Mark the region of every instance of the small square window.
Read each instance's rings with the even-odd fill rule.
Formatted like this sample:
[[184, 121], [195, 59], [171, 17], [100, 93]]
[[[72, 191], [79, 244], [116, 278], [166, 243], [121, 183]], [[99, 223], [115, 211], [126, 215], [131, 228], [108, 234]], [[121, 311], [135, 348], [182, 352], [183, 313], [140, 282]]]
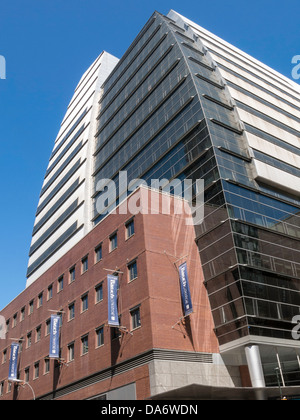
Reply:
[[82, 273], [85, 273], [88, 269], [88, 256], [87, 256], [83, 258], [82, 261]]
[[110, 252], [111, 252], [117, 248], [118, 246], [118, 240], [117, 233], [115, 233], [111, 236], [110, 237]]

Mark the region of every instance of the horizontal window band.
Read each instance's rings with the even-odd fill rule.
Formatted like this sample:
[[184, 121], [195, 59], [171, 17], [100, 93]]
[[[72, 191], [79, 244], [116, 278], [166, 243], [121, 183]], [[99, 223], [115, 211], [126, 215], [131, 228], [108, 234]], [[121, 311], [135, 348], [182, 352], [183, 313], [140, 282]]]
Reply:
[[66, 212], [65, 212], [55, 221], [53, 225], [49, 227], [43, 235], [30, 247], [29, 256], [29, 257], [33, 255], [54, 233], [76, 212], [83, 204], [84, 202], [83, 200], [78, 206], [78, 198], [73, 204], [73, 205], [68, 208]]
[[[129, 163], [156, 137], [160, 134], [160, 132], [166, 128], [189, 104], [193, 101], [194, 97], [191, 97], [182, 107], [171, 116], [169, 120], [162, 125], [157, 131], [157, 132], [153, 134], [137, 152], [133, 154], [130, 158], [125, 164], [121, 166], [121, 168], [126, 166]], [[98, 168], [97, 169], [93, 175], [95, 177], [101, 170], [109, 161], [112, 157], [112, 156], [108, 157], [105, 162]], [[114, 152], [115, 155], [130, 139], [131, 138], [127, 138]], [[117, 171], [121, 170], [123, 169], [120, 169]]]
[[219, 105], [227, 109], [232, 111], [233, 109], [234, 111], [234, 107], [218, 100], [206, 94], [201, 95], [206, 99]]
[[185, 32], [185, 30], [179, 26], [174, 22], [170, 21], [169, 23], [168, 21], [168, 25], [169, 25], [177, 30], [184, 32]]
[[[272, 199], [278, 202], [282, 202], [292, 207], [299, 208], [300, 210], [300, 205], [298, 204], [292, 203], [289, 201], [282, 198], [279, 198], [273, 195], [259, 189], [255, 188], [253, 188], [240, 182], [236, 181], [233, 179], [226, 179], [225, 182], [231, 184], [241, 187], [246, 190], [248, 190], [261, 195]], [[291, 216], [295, 216], [291, 213], [290, 212]], [[228, 193], [228, 190], [224, 191]], [[279, 210], [278, 207], [277, 210]]]
[[[70, 143], [74, 143], [87, 128], [90, 124], [90, 122], [88, 122], [87, 125], [83, 124], [80, 129], [79, 129], [75, 135], [71, 140]], [[49, 161], [50, 163], [53, 158], [61, 148], [63, 145], [67, 140], [67, 138], [65, 138], [61, 144], [53, 151], [50, 157]]]
[[[174, 149], [179, 143], [183, 143], [192, 133], [198, 129], [200, 125], [203, 121], [199, 121], [195, 124], [183, 135], [167, 150], [163, 153], [155, 163], [156, 164], [157, 164]], [[202, 153], [196, 157], [193, 161], [187, 164], [186, 167], [179, 171], [175, 176], [179, 176], [186, 168], [190, 166], [207, 154], [210, 149], [204, 149]], [[114, 180], [117, 176], [119, 172], [120, 171], [124, 170], [129, 162], [126, 162], [118, 171], [113, 174], [112, 179]], [[149, 170], [149, 168], [146, 168], [139, 176], [141, 180]], [[96, 198], [99, 193], [97, 191], [93, 194], [92, 198]], [[133, 157], [132, 155], [131, 162], [139, 153], [138, 151]], [[93, 217], [93, 222], [96, 218], [97, 220], [98, 215]], [[198, 132], [195, 132], [195, 136], [197, 136]], [[131, 218], [130, 220], [126, 222], [126, 223], [130, 222]], [[147, 143], [149, 143], [153, 140], [152, 138], [152, 140]]]
[[251, 161], [252, 163], [252, 158], [248, 157], [250, 156], [244, 156], [246, 155], [239, 154], [224, 147], [220, 146], [218, 146], [218, 150], [220, 150], [225, 153], [229, 154], [240, 159], [250, 163]]
[[82, 80], [80, 81], [75, 90], [74, 92], [75, 94], [82, 85], [87, 78], [90, 78], [91, 74], [94, 69], [95, 66], [97, 66], [97, 70], [101, 65], [101, 62], [99, 65], [99, 62], [101, 58], [103, 55], [103, 53], [102, 52], [98, 58], [97, 58], [92, 66], [89, 70], [88, 72]]
[[[171, 44], [171, 45], [155, 64], [152, 66], [150, 70], [142, 79], [130, 93], [129, 97], [125, 99], [122, 103], [113, 113], [114, 116], [130, 99], [142, 85], [147, 79], [155, 70], [172, 50], [175, 44]], [[122, 89], [118, 91], [105, 107], [103, 108], [97, 117], [98, 121], [101, 117], [107, 110], [112, 104], [117, 97], [123, 89], [123, 86]]]
[[45, 193], [51, 186], [66, 168], [81, 150], [86, 144], [87, 144], [88, 140], [84, 143], [81, 141], [71, 154], [69, 156], [59, 168], [57, 171], [45, 185], [42, 189], [40, 196], [41, 198]]
[[215, 69], [207, 64], [204, 63], [198, 60], [191, 56], [188, 56], [189, 60], [209, 70], [212, 72], [216, 70]]
[[256, 116], [256, 117], [268, 122], [269, 123], [299, 138], [299, 131], [287, 125], [272, 117], [253, 108], [248, 105], [237, 100], [236, 101], [236, 106], [241, 109], [251, 114]]
[[202, 55], [203, 57], [204, 55], [204, 53], [196, 48], [184, 42], [181, 42], [182, 45], [195, 52], [198, 54]]
[[[155, 84], [147, 93], [141, 100], [130, 112], [122, 121], [120, 125], [113, 131], [116, 132], [131, 118], [131, 117], [144, 103], [155, 91], [156, 88], [169, 76], [172, 71], [176, 68], [180, 61], [180, 59], [177, 59], [167, 71]], [[114, 118], [116, 113], [120, 111], [120, 107], [109, 119], [100, 129], [97, 133], [96, 138]], [[123, 105], [123, 103], [121, 107], [122, 109]]]
[[198, 73], [196, 73], [195, 76], [200, 79], [218, 88], [223, 90], [224, 88], [225, 90], [225, 86], [219, 83], [213, 81], [208, 78], [205, 78], [207, 77], [201, 75]]
[[[61, 219], [60, 218], [64, 219], [66, 218], [77, 208], [79, 199], [77, 198], [62, 214], [57, 220]], [[47, 221], [48, 219], [43, 222], [43, 219], [41, 219], [41, 221], [37, 224], [35, 226], [33, 230], [32, 236], [33, 238], [36, 234]], [[52, 226], [54, 226], [56, 222], [54, 222]]]
[[[153, 54], [156, 50], [163, 42], [166, 39], [167, 35], [166, 33], [150, 52], [140, 65], [138, 66], [132, 74], [131, 77], [127, 79], [125, 83], [123, 84], [110, 101], [109, 104], [106, 105], [104, 109], [107, 109], [120, 94], [131, 81], [132, 79], [144, 65]], [[95, 135], [96, 138], [99, 134], [101, 129], [100, 130], [99, 129]], [[153, 69], [148, 73], [150, 74], [152, 70]], [[129, 97], [128, 100], [130, 99]]]
[[61, 141], [61, 136], [55, 141], [55, 145], [58, 144], [59, 144], [58, 148], [53, 151], [52, 156], [51, 154], [50, 161], [52, 157], [56, 152], [67, 139], [72, 133], [79, 124], [87, 114], [90, 109], [86, 108], [83, 112], [77, 119], [75, 122], [64, 136], [62, 140]]
[[83, 226], [82, 224], [78, 229], [78, 221], [76, 221], [71, 227], [66, 230], [64, 234], [53, 243], [37, 260], [28, 267], [27, 274], [27, 278], [29, 277], [53, 255], [80, 230]]
[[[124, 143], [128, 141], [135, 133], [139, 131], [144, 124], [160, 109], [175, 92], [178, 89], [184, 84], [188, 76], [184, 76], [182, 80], [173, 87], [173, 88], [163, 99], [148, 115], [130, 134], [124, 142]], [[100, 151], [113, 137], [116, 133], [114, 133], [107, 139], [106, 139], [104, 143], [99, 147], [98, 148], [94, 154], [95, 157]]]
[[85, 181], [85, 179], [83, 179], [80, 183], [80, 179], [78, 178], [68, 189], [54, 204], [49, 210], [34, 227], [34, 232], [35, 232], [41, 228], [47, 221], [51, 217], [55, 214], [55, 213], [64, 203]]
[[[74, 93], [74, 95], [76, 95], [69, 105], [67, 109], [69, 110], [76, 101], [77, 99], [78, 101], [78, 103], [73, 107], [75, 108], [80, 102], [83, 98], [88, 92], [91, 88], [91, 86], [98, 80], [98, 76], [97, 74], [96, 78], [95, 75], [101, 66], [101, 62], [100, 64], [93, 72], [85, 83], [77, 93], [77, 89]], [[86, 87], [94, 76], [95, 78], [89, 87]], [[84, 90], [86, 90], [85, 91], [79, 100], [78, 99], [81, 94]]]
[[297, 155], [300, 156], [300, 148], [298, 148], [289, 143], [285, 142], [285, 141], [258, 128], [248, 123], [244, 123], [246, 131], [268, 142], [287, 150], [288, 151]]
[[79, 169], [86, 161], [86, 159], [84, 159], [81, 163], [81, 159], [79, 159], [75, 164], [67, 173], [63, 178], [52, 191], [38, 207], [36, 214], [36, 216], [40, 213], [59, 192], [67, 182]]
[[300, 124], [300, 118], [289, 112], [279, 106], [277, 106], [270, 102], [266, 100], [246, 89], [236, 84], [229, 81], [227, 84], [234, 89], [251, 98], [265, 106], [266, 106], [271, 109], [286, 116], [286, 117], [295, 121]]
[[217, 120], [213, 118], [210, 118], [210, 121], [217, 125], [218, 125], [224, 128], [237, 134], [242, 135], [244, 131], [243, 130], [239, 130], [222, 122]]
[[113, 76], [120, 68], [129, 55], [133, 50], [146, 33], [149, 30], [156, 20], [156, 17], [153, 17], [140, 33], [125, 53], [121, 59], [105, 81], [105, 84], [107, 84]]
[[[141, 53], [147, 46], [152, 40], [155, 36], [160, 30], [162, 25], [160, 23], [138, 51], [130, 61], [111, 85], [104, 93], [101, 99], [100, 98], [100, 103], [102, 103], [105, 98], [115, 86], [122, 77], [128, 70], [133, 63]], [[161, 42], [165, 39], [166, 35], [159, 41], [160, 42]], [[107, 82], [107, 80], [104, 85], [104, 89]], [[130, 80], [132, 77], [132, 75], [130, 75]]]
[[195, 42], [194, 40], [183, 33], [177, 30], [175, 32], [176, 34], [181, 36], [183, 38], [190, 42], [195, 43]]

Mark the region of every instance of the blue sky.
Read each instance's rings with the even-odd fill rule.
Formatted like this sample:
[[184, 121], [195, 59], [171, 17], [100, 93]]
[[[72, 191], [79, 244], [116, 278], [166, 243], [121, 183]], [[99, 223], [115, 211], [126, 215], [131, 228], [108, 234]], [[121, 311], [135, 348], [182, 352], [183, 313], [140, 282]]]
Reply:
[[0, 171], [1, 193], [0, 219], [1, 223], [0, 258], [0, 308], [4, 307], [25, 288], [27, 263], [35, 212], [43, 179], [57, 132], [73, 92], [82, 74], [104, 49], [120, 58], [155, 10], [165, 14], [172, 8], [287, 76], [291, 77], [292, 57], [300, 54], [300, 36], [299, 25], [300, 1], [256, 0], [215, 0], [211, 2], [196, 0], [183, 1], [175, 0], [150, 0], [146, 2], [134, 0], [115, 0], [110, 2], [101, 0], [0, 0], [0, 55], [5, 57], [7, 65], [7, 80], [0, 80]]

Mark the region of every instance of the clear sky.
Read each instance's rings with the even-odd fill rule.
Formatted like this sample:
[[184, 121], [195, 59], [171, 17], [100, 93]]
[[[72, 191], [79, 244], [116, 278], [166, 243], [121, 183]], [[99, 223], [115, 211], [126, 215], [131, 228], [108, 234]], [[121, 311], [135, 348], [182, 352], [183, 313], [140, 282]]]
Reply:
[[186, 1], [172, 0], [116, 0], [112, 1], [94, 0], [0, 0], [0, 55], [5, 57], [7, 65], [7, 80], [0, 80], [0, 171], [1, 193], [0, 219], [1, 223], [0, 258], [0, 309], [4, 307], [25, 288], [28, 254], [37, 203], [48, 161], [59, 127], [75, 88], [82, 75], [103, 49], [120, 58], [155, 10], [164, 14], [173, 9], [287, 76], [291, 77], [292, 57], [300, 54], [300, 32], [299, 28], [300, 2], [296, 0], [215, 0], [211, 1], [191, 0]]

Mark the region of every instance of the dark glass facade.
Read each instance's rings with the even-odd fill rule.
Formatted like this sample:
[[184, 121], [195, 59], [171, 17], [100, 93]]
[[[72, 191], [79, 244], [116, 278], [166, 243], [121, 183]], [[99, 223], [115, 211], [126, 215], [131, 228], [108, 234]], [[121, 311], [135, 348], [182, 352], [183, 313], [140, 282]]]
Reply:
[[[129, 181], [138, 177], [149, 182], [153, 179], [205, 179], [205, 216], [203, 224], [195, 227], [198, 245], [215, 324], [215, 329], [220, 345], [248, 336], [256, 336], [291, 340], [292, 318], [300, 313], [300, 197], [258, 182], [253, 175], [253, 157], [299, 177], [299, 169], [270, 158], [257, 150], [255, 156], [250, 156], [245, 130], [299, 155], [299, 149], [255, 127], [241, 123], [236, 111], [236, 104], [232, 101], [219, 70], [199, 38], [167, 17], [155, 13], [141, 32], [104, 84], [98, 119], [98, 127], [94, 165], [94, 204], [98, 199], [97, 182], [103, 178], [113, 179], [118, 187], [118, 174], [120, 170], [127, 171]], [[249, 112], [269, 121], [269, 117], [262, 115], [259, 111], [247, 108]], [[93, 218], [95, 225], [101, 220], [95, 204]], [[296, 129], [285, 127], [290, 133], [300, 136]], [[277, 122], [278, 127], [282, 128], [283, 124]], [[271, 373], [270, 385], [274, 378]]]

